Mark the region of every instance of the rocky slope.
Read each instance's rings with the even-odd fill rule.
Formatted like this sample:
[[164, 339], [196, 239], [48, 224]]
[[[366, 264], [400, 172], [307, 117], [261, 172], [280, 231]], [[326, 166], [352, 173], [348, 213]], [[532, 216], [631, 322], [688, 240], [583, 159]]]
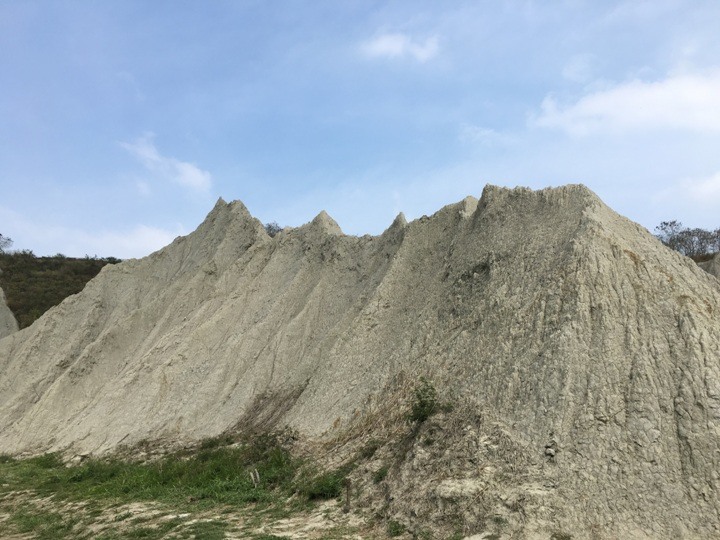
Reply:
[[487, 186], [479, 202], [472, 197], [408, 224], [401, 214], [380, 237], [346, 237], [327, 214], [270, 238], [240, 202], [219, 201], [200, 228], [147, 258], [107, 267], [83, 289], [29, 327], [0, 341], [0, 451], [16, 454], [52, 450], [103, 453], [144, 440], [191, 441], [233, 428], [290, 426], [307, 440], [345, 441], [392, 433], [386, 422], [399, 419], [411, 387], [426, 376], [456, 410], [436, 415], [394, 445], [384, 446], [365, 472], [389, 463], [388, 477], [375, 487], [358, 476], [359, 500], [416, 531], [480, 533], [544, 538], [569, 533], [574, 537], [677, 538], [719, 536], [718, 468], [720, 459], [720, 284], [691, 261], [664, 247], [643, 228], [614, 213], [582, 185], [535, 191]]

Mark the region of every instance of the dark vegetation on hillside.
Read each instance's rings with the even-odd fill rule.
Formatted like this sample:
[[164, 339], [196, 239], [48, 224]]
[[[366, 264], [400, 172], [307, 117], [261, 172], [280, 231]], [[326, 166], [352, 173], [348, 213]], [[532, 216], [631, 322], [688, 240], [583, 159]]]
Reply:
[[80, 292], [88, 281], [97, 275], [104, 265], [121, 262], [114, 257], [102, 258], [93, 257], [71, 258], [60, 254], [50, 257], [39, 257], [34, 255], [32, 251], [25, 250], [16, 252], [0, 253], [0, 286], [5, 293], [8, 305], [15, 316], [21, 329], [30, 325], [46, 311], [71, 295]]
[[270, 237], [275, 237], [281, 230], [282, 232], [283, 227], [281, 226], [276, 222], [271, 222], [264, 224], [264, 226], [265, 230]]
[[685, 228], [681, 222], [674, 220], [663, 222], [655, 228], [657, 238], [665, 245], [698, 262], [706, 261], [711, 258], [714, 253], [720, 251], [720, 228], [713, 231], [697, 228]]

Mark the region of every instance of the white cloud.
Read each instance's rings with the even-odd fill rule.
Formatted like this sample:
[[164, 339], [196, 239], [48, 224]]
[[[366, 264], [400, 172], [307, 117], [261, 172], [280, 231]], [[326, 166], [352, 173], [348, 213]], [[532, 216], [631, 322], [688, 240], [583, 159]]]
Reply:
[[361, 51], [366, 55], [370, 57], [381, 57], [395, 59], [400, 59], [408, 57], [412, 58], [417, 61], [423, 63], [435, 57], [439, 51], [439, 45], [438, 38], [434, 36], [428, 38], [423, 41], [417, 41], [406, 34], [400, 33], [386, 33], [378, 36], [366, 42], [361, 45]]
[[565, 106], [558, 104], [554, 98], [548, 97], [543, 101], [541, 114], [532, 120], [535, 125], [563, 130], [575, 135], [585, 135], [593, 132], [639, 130], [656, 130], [660, 129], [681, 130], [705, 133], [720, 133], [720, 72], [706, 75], [676, 75], [657, 82], [632, 81], [604, 90], [594, 92], [584, 96], [574, 103]]
[[121, 143], [121, 146], [127, 150], [141, 162], [147, 170], [173, 182], [197, 191], [206, 192], [211, 188], [212, 178], [210, 173], [201, 169], [192, 163], [184, 162], [171, 157], [162, 156], [158, 151], [153, 142], [154, 135], [148, 132], [133, 143]]

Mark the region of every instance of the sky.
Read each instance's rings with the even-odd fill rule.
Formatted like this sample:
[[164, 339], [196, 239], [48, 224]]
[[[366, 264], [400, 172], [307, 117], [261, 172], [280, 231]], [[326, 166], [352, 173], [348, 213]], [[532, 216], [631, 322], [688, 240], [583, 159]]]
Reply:
[[298, 227], [325, 209], [348, 235], [380, 234], [401, 210], [409, 220], [428, 215], [469, 195], [479, 197], [485, 185], [542, 187], [584, 183], [615, 210], [651, 230], [663, 220], [677, 219], [689, 227], [720, 228], [720, 3], [716, 0], [553, 0], [395, 1], [329, 0], [137, 1], [0, 0], [0, 234], [14, 240], [13, 250], [30, 249], [37, 255], [141, 257], [196, 229], [218, 199], [241, 200], [258, 220]]

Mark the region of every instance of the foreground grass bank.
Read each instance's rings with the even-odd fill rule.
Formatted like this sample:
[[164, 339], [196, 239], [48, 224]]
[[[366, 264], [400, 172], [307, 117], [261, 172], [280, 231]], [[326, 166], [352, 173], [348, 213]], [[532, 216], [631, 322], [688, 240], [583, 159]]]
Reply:
[[[57, 454], [48, 454], [23, 460], [0, 455], [0, 536], [21, 535], [37, 538], [201, 538], [210, 539], [226, 537], [268, 539], [275, 537], [262, 532], [263, 521], [310, 513], [324, 501], [335, 499], [341, 494], [345, 470], [321, 472], [307, 460], [295, 458], [276, 436], [262, 435], [248, 440], [210, 439], [191, 451], [178, 452], [144, 463], [120, 459], [89, 459], [79, 465], [66, 466]], [[328, 531], [326, 538], [343, 538], [344, 530]]]

